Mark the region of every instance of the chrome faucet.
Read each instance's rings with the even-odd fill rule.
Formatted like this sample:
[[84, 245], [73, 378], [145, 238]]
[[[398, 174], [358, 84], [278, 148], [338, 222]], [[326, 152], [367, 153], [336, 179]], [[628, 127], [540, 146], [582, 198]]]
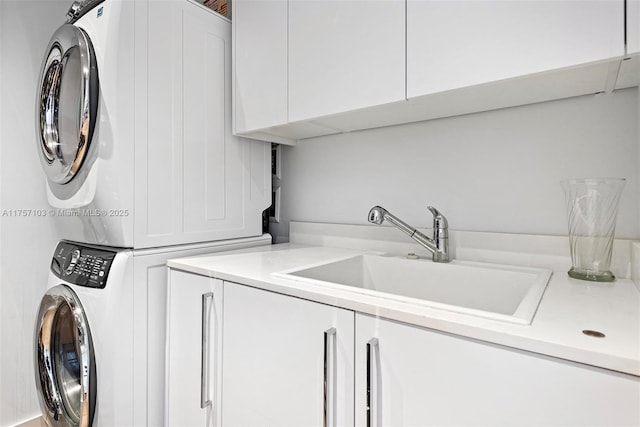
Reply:
[[386, 220], [408, 235], [418, 243], [433, 254], [432, 260], [435, 262], [441, 262], [445, 263], [450, 261], [449, 255], [448, 234], [448, 223], [445, 217], [434, 207], [428, 205], [428, 209], [433, 215], [433, 238], [430, 238], [393, 215], [383, 208], [379, 206], [374, 206], [369, 212], [368, 217], [368, 221], [375, 224], [380, 225]]

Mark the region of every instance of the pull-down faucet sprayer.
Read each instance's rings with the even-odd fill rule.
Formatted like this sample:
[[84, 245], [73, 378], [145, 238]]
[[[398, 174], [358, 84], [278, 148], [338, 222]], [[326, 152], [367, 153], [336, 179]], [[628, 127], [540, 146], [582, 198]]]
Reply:
[[434, 262], [449, 262], [448, 233], [448, 223], [445, 217], [434, 207], [428, 205], [428, 209], [433, 215], [433, 238], [428, 237], [414, 228], [410, 226], [380, 206], [375, 206], [369, 211], [368, 218], [369, 222], [379, 225], [386, 220], [408, 235], [418, 243], [433, 254], [432, 258]]

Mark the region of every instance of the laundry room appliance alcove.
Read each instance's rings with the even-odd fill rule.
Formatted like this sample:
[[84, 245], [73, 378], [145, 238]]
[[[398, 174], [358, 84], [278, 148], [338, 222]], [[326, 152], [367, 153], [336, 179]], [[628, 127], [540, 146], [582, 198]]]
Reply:
[[165, 332], [167, 296], [167, 260], [271, 244], [271, 236], [262, 232], [262, 213], [271, 203], [271, 144], [231, 135], [231, 21], [193, 0], [76, 0], [67, 14], [67, 21], [54, 34], [46, 50], [36, 97], [36, 148], [44, 170], [43, 181], [57, 233], [63, 238], [54, 251], [48, 272], [49, 277], [36, 320], [34, 339], [35, 381], [42, 413], [48, 425], [77, 426], [164, 425]]
[[85, 0], [75, 2], [68, 14], [67, 22], [53, 35], [45, 54], [36, 100], [37, 148], [46, 176], [47, 196], [57, 223], [66, 238], [76, 241], [121, 247], [139, 248], [191, 243], [260, 235], [262, 231], [261, 213], [271, 204], [270, 144], [232, 136], [231, 128], [231, 25], [229, 20], [190, 0], [154, 1]]

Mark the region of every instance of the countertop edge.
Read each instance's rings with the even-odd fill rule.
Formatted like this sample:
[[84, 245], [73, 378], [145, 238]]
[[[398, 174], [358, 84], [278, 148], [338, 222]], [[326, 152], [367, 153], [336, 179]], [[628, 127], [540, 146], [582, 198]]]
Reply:
[[[317, 302], [412, 325], [431, 329], [465, 338], [472, 339], [578, 363], [640, 377], [640, 358], [623, 357], [603, 352], [569, 346], [551, 340], [545, 341], [540, 339], [514, 334], [508, 330], [511, 326], [504, 326], [498, 321], [474, 318], [470, 320], [468, 315], [449, 312], [442, 314], [442, 310], [432, 309], [430, 315], [409, 310], [399, 310], [395, 308], [384, 299], [371, 297], [354, 299], [352, 293], [326, 289], [306, 283], [276, 278], [272, 276], [257, 278], [250, 275], [243, 275], [214, 266], [206, 267], [192, 259], [168, 260], [168, 267], [208, 277], [237, 283], [268, 291]], [[364, 251], [352, 251], [354, 255]], [[298, 245], [291, 245], [292, 250]]]

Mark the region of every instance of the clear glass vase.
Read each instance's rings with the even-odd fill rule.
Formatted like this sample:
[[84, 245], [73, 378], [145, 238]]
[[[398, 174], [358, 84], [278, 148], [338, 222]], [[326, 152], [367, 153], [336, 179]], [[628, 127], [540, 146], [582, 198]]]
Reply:
[[617, 178], [587, 178], [566, 180], [561, 182], [565, 195], [567, 206], [569, 238], [572, 262], [572, 267], [568, 272], [569, 276], [579, 279], [600, 282], [612, 282], [615, 278], [610, 269], [619, 200], [625, 184], [625, 179]]

